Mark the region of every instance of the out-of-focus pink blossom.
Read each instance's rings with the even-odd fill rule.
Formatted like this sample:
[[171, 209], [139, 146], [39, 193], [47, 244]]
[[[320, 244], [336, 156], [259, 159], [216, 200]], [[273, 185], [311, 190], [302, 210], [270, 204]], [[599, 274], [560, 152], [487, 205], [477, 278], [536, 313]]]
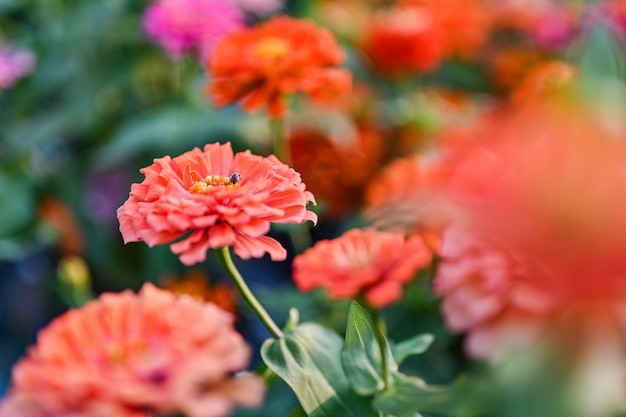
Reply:
[[148, 7], [144, 15], [143, 26], [149, 38], [163, 46], [172, 58], [180, 58], [185, 52], [194, 52], [201, 60], [209, 55], [216, 41], [226, 34], [243, 26], [244, 19], [240, 10], [228, 0], [157, 0]]
[[14, 84], [18, 79], [30, 73], [33, 69], [35, 64], [35, 60], [34, 56], [31, 52], [23, 50], [15, 50], [7, 45], [0, 43], [0, 90], [8, 88]]
[[261, 379], [251, 375], [232, 376], [233, 372], [240, 371], [248, 365], [250, 352], [244, 340], [233, 328], [232, 316], [212, 304], [201, 302], [189, 296], [177, 296], [146, 283], [140, 293], [105, 294], [77, 310], [72, 310], [56, 319], [39, 334], [37, 344], [13, 369], [11, 393], [0, 405], [0, 417], [146, 417], [181, 412], [190, 417], [224, 417], [230, 414], [235, 405], [256, 406], [262, 401], [264, 389]]
[[[443, 297], [443, 313], [451, 330], [468, 332], [466, 349], [475, 357], [493, 359], [542, 339], [576, 360], [593, 349], [615, 343], [614, 335], [626, 332], [623, 316], [626, 309], [626, 223], [623, 218], [626, 207], [626, 149], [623, 141], [624, 131], [620, 124], [606, 122], [607, 110], [598, 103], [581, 103], [570, 96], [537, 98], [534, 108], [526, 104], [523, 110], [484, 129], [474, 143], [458, 149], [458, 153], [448, 163], [450, 171], [445, 174], [445, 189], [454, 223], [444, 234], [441, 252], [442, 260], [435, 283], [437, 293]], [[618, 343], [626, 361], [626, 343], [620, 338]]]
[[529, 28], [529, 33], [541, 48], [554, 49], [565, 46], [571, 40], [575, 34], [577, 29], [577, 22], [578, 18], [572, 10], [564, 6], [555, 6], [553, 8], [543, 11], [533, 18]]

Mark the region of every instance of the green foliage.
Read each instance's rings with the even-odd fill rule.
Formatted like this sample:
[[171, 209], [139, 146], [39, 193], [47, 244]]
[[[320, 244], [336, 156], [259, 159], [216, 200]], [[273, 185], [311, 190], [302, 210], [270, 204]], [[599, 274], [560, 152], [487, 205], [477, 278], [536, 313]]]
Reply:
[[338, 334], [317, 324], [311, 323], [303, 323], [288, 333], [282, 339], [272, 339], [265, 342], [261, 349], [261, 355], [267, 366], [286, 382], [292, 388], [306, 413], [313, 417], [378, 417], [378, 412], [374, 411], [369, 404], [370, 398], [359, 396], [352, 388], [342, 369], [340, 358], [343, 341]]
[[[366, 311], [353, 301], [350, 308], [349, 312], [344, 344], [341, 354], [342, 365], [348, 379], [357, 393], [363, 396], [371, 395], [385, 388], [385, 380], [381, 350], [379, 345], [374, 322]], [[388, 350], [387, 352], [388, 360], [392, 359]]]

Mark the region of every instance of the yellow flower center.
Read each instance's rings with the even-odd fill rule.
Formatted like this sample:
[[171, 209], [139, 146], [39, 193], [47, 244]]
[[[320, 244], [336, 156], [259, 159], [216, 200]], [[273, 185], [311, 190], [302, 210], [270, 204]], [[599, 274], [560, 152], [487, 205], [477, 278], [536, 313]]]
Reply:
[[256, 51], [261, 57], [271, 59], [278, 59], [284, 57], [290, 49], [289, 43], [284, 40], [277, 37], [272, 36], [268, 36], [260, 40], [256, 45]]
[[187, 190], [193, 194], [207, 194], [209, 189], [219, 186], [231, 190], [240, 188], [240, 177], [239, 173], [235, 171], [230, 176], [210, 175], [201, 180], [195, 180], [192, 186]]

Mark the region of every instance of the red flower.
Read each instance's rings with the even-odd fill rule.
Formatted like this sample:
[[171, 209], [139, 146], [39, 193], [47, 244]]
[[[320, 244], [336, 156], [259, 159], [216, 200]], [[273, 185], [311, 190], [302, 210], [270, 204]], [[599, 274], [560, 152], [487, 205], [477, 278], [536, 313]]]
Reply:
[[380, 12], [374, 15], [360, 47], [369, 60], [368, 64], [376, 71], [384, 75], [394, 77], [406, 76], [416, 72], [426, 72], [436, 69], [443, 60], [446, 46], [444, 33], [438, 25], [435, 18], [428, 9], [419, 7], [396, 8]]
[[292, 93], [299, 92], [318, 100], [328, 100], [348, 91], [351, 86], [351, 75], [345, 70], [337, 68], [345, 59], [343, 52], [334, 39], [331, 33], [309, 21], [293, 19], [285, 16], [280, 16], [253, 28], [242, 29], [227, 36], [219, 41], [206, 64], [211, 78], [206, 91], [211, 95], [214, 105], [219, 107], [239, 102], [245, 110], [252, 111], [267, 106], [271, 117], [281, 117], [285, 112], [285, 96]]
[[484, 0], [467, 0], [463, 1], [453, 0], [403, 0], [399, 3], [408, 6], [416, 6], [423, 7], [429, 11], [435, 19], [436, 23], [445, 33], [446, 55], [459, 55], [464, 58], [470, 58], [476, 55], [478, 50], [486, 43], [490, 34], [492, 19], [490, 13], [492, 12]]
[[419, 269], [429, 264], [432, 254], [418, 235], [405, 239], [404, 234], [378, 231], [374, 229], [353, 229], [336, 239], [317, 242], [314, 246], [295, 258], [293, 264], [293, 279], [301, 291], [309, 291], [315, 288], [326, 288], [331, 299], [352, 298], [362, 295], [372, 307], [380, 308], [396, 302], [403, 295], [403, 285], [411, 281]]
[[204, 261], [208, 248], [218, 248], [233, 245], [235, 253], [244, 259], [263, 256], [267, 251], [273, 260], [285, 260], [287, 251], [275, 240], [265, 235], [269, 232], [271, 222], [284, 223], [302, 223], [307, 220], [316, 221], [316, 215], [306, 209], [306, 203], [315, 201], [313, 195], [305, 189], [299, 174], [272, 155], [268, 157], [255, 156], [248, 151], [234, 155], [230, 143], [223, 144], [215, 143], [206, 145], [203, 152], [197, 148], [172, 159], [168, 156], [155, 160], [154, 164], [141, 170], [145, 177], [142, 183], [132, 185], [129, 199], [118, 210], [120, 229], [125, 242], [144, 241], [150, 246], [169, 243], [186, 236], [171, 245], [172, 251], [180, 256], [181, 262], [188, 265]]
[[250, 352], [241, 336], [233, 329], [231, 316], [213, 305], [204, 303], [187, 296], [176, 297], [147, 283], [138, 295], [128, 291], [118, 294], [106, 294], [77, 310], [72, 310], [55, 320], [39, 334], [37, 344], [13, 369], [13, 389], [0, 407], [0, 416], [59, 417], [81, 416], [88, 417], [144, 417], [181, 412], [190, 417], [221, 417], [229, 415], [235, 405], [257, 406], [262, 400], [264, 388], [261, 380], [255, 376], [230, 376], [248, 365]]

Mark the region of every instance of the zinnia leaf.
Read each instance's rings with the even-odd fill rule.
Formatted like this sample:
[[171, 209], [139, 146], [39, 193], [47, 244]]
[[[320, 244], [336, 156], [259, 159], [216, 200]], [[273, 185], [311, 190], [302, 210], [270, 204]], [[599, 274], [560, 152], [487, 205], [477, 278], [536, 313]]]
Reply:
[[379, 413], [370, 407], [371, 397], [360, 397], [352, 388], [344, 373], [339, 359], [342, 347], [342, 338], [331, 330], [314, 323], [305, 323], [296, 327], [280, 339], [272, 339], [265, 342], [261, 349], [261, 355], [266, 364], [292, 388], [306, 413], [312, 417], [378, 417]]
[[[357, 303], [353, 301], [349, 310], [345, 339], [341, 357], [343, 368], [348, 379], [357, 393], [366, 396], [382, 390], [385, 386], [381, 353], [376, 334], [375, 325], [371, 316]], [[389, 353], [387, 358], [391, 359]]]
[[434, 340], [434, 336], [431, 334], [420, 334], [397, 344], [390, 346], [393, 353], [393, 356], [397, 364], [401, 364], [407, 357], [424, 353], [430, 346]]

